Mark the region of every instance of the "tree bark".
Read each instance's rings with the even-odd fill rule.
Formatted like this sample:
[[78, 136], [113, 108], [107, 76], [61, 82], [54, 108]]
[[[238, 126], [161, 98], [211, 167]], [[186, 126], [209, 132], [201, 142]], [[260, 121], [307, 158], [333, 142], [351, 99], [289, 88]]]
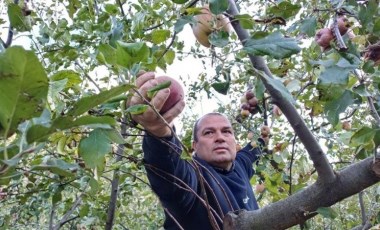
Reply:
[[336, 179], [331, 183], [321, 183], [318, 181], [314, 184], [306, 188], [283, 200], [276, 202], [261, 209], [253, 211], [242, 211], [238, 213], [230, 213], [225, 216], [224, 221], [224, 229], [228, 230], [237, 229], [256, 229], [270, 230], [275, 229], [286, 229], [292, 226], [303, 223], [317, 214], [316, 210], [321, 207], [328, 207], [365, 189], [379, 182], [380, 180], [380, 175], [376, 174], [376, 170], [380, 170], [380, 158], [374, 161], [373, 156], [357, 163], [353, 164], [342, 170], [336, 173]]

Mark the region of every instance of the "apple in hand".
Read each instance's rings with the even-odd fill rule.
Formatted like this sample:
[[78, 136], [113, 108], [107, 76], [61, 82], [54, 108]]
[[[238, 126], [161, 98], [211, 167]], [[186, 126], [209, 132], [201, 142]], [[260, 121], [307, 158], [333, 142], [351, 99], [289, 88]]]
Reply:
[[159, 76], [155, 78], [159, 84], [169, 81], [171, 82], [170, 86], [169, 87], [170, 91], [170, 95], [169, 96], [162, 107], [160, 111], [161, 115], [165, 113], [173, 107], [173, 106], [184, 98], [184, 91], [182, 87], [179, 82], [172, 78], [168, 76]]

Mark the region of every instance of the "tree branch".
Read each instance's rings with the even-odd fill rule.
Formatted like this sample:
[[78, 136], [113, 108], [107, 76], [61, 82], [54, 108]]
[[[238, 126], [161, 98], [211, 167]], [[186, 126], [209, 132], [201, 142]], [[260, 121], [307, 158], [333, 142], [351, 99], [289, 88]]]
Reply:
[[[112, 185], [111, 190], [111, 195], [107, 212], [107, 216], [105, 229], [107, 230], [111, 230], [113, 226], [114, 222], [114, 217], [116, 208], [118, 192], [119, 190], [119, 176], [120, 178], [119, 172], [119, 168], [114, 171], [113, 179], [111, 185]], [[117, 151], [116, 160], [117, 163], [123, 159], [124, 146], [123, 144], [119, 144]], [[125, 115], [122, 121], [124, 121], [121, 125], [121, 129], [120, 133], [125, 133], [127, 128], [126, 123], [127, 120]]]
[[373, 156], [354, 164], [353, 164], [338, 172], [335, 181], [330, 184], [317, 182], [303, 190], [283, 200], [277, 202], [258, 210], [250, 211], [245, 211], [238, 213], [231, 213], [227, 215], [224, 220], [224, 229], [228, 230], [237, 229], [259, 229], [263, 230], [280, 229], [286, 229], [292, 226], [302, 223], [316, 215], [316, 210], [320, 207], [328, 207], [373, 185], [380, 181], [380, 175], [376, 174], [376, 170], [380, 170], [380, 158], [373, 160]]
[[[258, 56], [248, 55], [254, 68], [254, 69], [263, 82], [270, 95], [272, 96], [273, 103], [279, 107], [286, 117], [297, 135], [305, 147], [310, 157], [314, 164], [314, 166], [318, 173], [318, 180], [329, 183], [335, 180], [335, 174], [326, 156], [314, 136], [308, 128], [292, 103], [285, 99], [279, 91], [266, 81], [265, 77], [258, 71], [263, 71], [268, 77], [273, 78], [271, 73], [263, 58]], [[238, 20], [236, 20], [232, 17], [239, 14], [234, 0], [229, 0], [229, 9], [227, 10], [233, 27], [243, 45], [244, 45], [249, 38], [248, 32], [242, 28]]]
[[53, 228], [51, 229], [56, 230], [57, 230], [70, 220], [74, 219], [70, 217], [75, 210], [80, 204], [82, 200], [82, 195], [79, 195], [76, 200], [72, 206], [69, 211], [66, 212], [66, 213], [56, 226]]

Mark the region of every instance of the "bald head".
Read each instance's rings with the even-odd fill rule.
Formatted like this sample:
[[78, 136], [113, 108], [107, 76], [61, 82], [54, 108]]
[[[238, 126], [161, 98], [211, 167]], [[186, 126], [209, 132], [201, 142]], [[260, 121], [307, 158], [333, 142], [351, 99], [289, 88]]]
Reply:
[[193, 141], [196, 142], [198, 141], [198, 132], [200, 123], [202, 123], [202, 120], [207, 117], [214, 116], [218, 116], [225, 117], [228, 121], [228, 118], [223, 114], [216, 112], [210, 112], [212, 113], [208, 113], [199, 118], [195, 123], [193, 127]]

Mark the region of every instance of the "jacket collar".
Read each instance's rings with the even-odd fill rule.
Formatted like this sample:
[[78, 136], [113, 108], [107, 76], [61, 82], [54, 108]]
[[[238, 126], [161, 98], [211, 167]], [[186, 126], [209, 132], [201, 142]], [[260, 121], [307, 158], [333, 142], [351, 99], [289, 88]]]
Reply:
[[197, 156], [197, 155], [195, 152], [192, 156], [193, 160], [194, 161], [198, 162], [203, 165], [203, 166], [212, 168], [219, 173], [223, 174], [227, 174], [233, 171], [235, 167], [235, 161], [232, 162], [232, 166], [231, 166], [230, 170], [228, 170], [218, 167], [214, 166], [210, 164], [206, 161]]

